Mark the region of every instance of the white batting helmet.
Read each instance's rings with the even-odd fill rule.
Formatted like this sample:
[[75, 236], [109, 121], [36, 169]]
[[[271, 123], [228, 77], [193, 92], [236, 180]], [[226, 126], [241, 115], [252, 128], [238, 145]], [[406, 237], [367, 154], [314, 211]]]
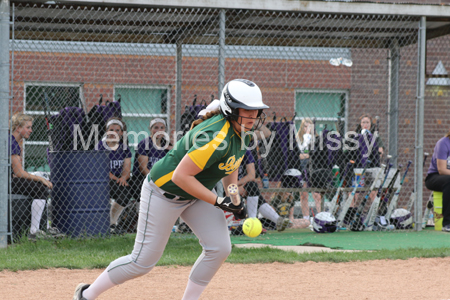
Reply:
[[249, 110], [258, 110], [258, 116], [257, 116], [259, 123], [256, 124], [255, 128], [259, 128], [264, 123], [265, 115], [262, 110], [270, 107], [265, 105], [262, 100], [262, 94], [260, 88], [252, 81], [244, 79], [234, 79], [226, 84], [222, 91], [220, 99], [220, 109], [223, 115], [229, 120], [233, 120], [237, 121], [239, 117], [238, 108], [241, 108]]

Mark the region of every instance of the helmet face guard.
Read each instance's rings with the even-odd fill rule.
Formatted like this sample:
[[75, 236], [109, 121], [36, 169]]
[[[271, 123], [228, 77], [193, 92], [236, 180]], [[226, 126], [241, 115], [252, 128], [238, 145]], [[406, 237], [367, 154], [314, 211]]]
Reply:
[[[258, 110], [258, 114], [256, 118], [252, 118], [240, 116], [239, 113], [238, 109], [233, 109], [233, 112], [228, 116], [230, 117], [225, 117], [230, 121], [234, 121], [248, 131], [253, 130], [258, 130], [264, 123], [266, 118], [266, 114], [264, 113], [262, 109]], [[256, 120], [252, 128], [249, 128], [243, 125], [243, 119], [251, 119]]]

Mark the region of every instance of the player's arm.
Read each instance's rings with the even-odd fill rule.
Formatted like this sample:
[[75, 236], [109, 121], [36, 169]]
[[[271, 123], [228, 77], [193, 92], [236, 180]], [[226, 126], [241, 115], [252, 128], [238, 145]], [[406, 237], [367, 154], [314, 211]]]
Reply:
[[139, 167], [139, 171], [144, 175], [149, 175], [147, 174], [151, 171], [148, 169], [148, 165], [149, 157], [144, 155], [139, 155], [137, 159], [138, 159]]
[[128, 180], [130, 178], [131, 170], [131, 158], [125, 158], [124, 161], [123, 169], [122, 171], [121, 178], [125, 178], [123, 179]]
[[42, 177], [31, 174], [24, 170], [22, 166], [21, 157], [18, 155], [11, 155], [11, 166], [15, 176], [19, 178], [23, 178], [43, 183], [45, 185], [49, 188], [52, 188], [53, 186], [51, 182], [47, 180]]
[[246, 168], [247, 174], [241, 178], [238, 182], [238, 186], [242, 186], [248, 183], [248, 182], [255, 181], [255, 176], [256, 172], [255, 171], [255, 167], [254, 163], [250, 163], [245, 166]]
[[[224, 187], [227, 187], [231, 184], [237, 184], [238, 182], [238, 169], [237, 169], [232, 173], [223, 178], [222, 179], [222, 183]], [[229, 195], [227, 189], [228, 188], [226, 188], [224, 189], [227, 195], [228, 197]]]
[[440, 175], [450, 175], [450, 170], [448, 169], [447, 168], [447, 160], [440, 159], [436, 159], [437, 163], [437, 168]]
[[[189, 194], [197, 198], [214, 205], [216, 201], [217, 196], [213, 192], [208, 189], [200, 182], [194, 177], [203, 170], [196, 165], [192, 159], [187, 155], [185, 155], [177, 167], [174, 171], [172, 178], [172, 182], [181, 188]], [[237, 183], [237, 177], [236, 180]]]
[[272, 131], [270, 130], [263, 124], [259, 129], [254, 131], [255, 134], [258, 140], [267, 139], [272, 133]]
[[441, 175], [450, 175], [450, 169], [447, 169], [447, 161], [450, 151], [450, 149], [441, 141], [440, 141], [436, 144], [436, 148], [435, 151], [437, 155], [436, 157], [436, 161], [438, 172]]
[[131, 158], [125, 158], [124, 160], [123, 169], [121, 175], [122, 176], [118, 179], [118, 183], [122, 186], [128, 186], [127, 180], [130, 178], [131, 170]]

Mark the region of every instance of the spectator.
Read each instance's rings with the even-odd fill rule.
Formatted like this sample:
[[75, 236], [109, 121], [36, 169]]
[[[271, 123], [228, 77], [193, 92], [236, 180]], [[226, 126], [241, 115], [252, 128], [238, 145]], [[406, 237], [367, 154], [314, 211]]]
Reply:
[[133, 168], [133, 175], [131, 179], [132, 192], [132, 196], [139, 204], [140, 198], [140, 193], [143, 182], [146, 177], [155, 163], [166, 155], [168, 151], [172, 148], [172, 145], [165, 140], [164, 135], [167, 127], [165, 119], [159, 118], [155, 118], [149, 123], [150, 136], [139, 142], [137, 150], [135, 154]]
[[[310, 156], [309, 151], [311, 146], [313, 126], [313, 121], [309, 118], [303, 118], [299, 129], [296, 136], [297, 143], [301, 152], [299, 157], [300, 159], [300, 171], [307, 174], [308, 170]], [[309, 222], [310, 218], [309, 209], [309, 197], [308, 192], [301, 192], [301, 207], [303, 218]], [[321, 193], [312, 193], [316, 208], [319, 213], [321, 209]], [[307, 188], [308, 187], [305, 179], [302, 187]]]
[[244, 158], [239, 168], [238, 181], [239, 192], [242, 197], [246, 197], [247, 201], [247, 208], [249, 217], [256, 219], [258, 208], [263, 217], [268, 219], [275, 223], [278, 231], [284, 231], [289, 223], [289, 219], [279, 215], [264, 199], [261, 194], [257, 183], [255, 180], [255, 161], [251, 151], [247, 149]]
[[300, 127], [297, 133], [296, 139], [300, 150], [301, 151], [300, 158], [300, 171], [303, 172], [307, 167], [309, 160], [309, 151], [312, 138], [312, 136], [311, 132], [313, 128], [313, 123], [311, 119], [309, 118], [304, 118], [301, 123]]
[[115, 200], [111, 203], [110, 216], [110, 234], [119, 234], [124, 232], [121, 229], [117, 227], [117, 221], [124, 208], [130, 199], [130, 188], [129, 181], [131, 170], [131, 152], [127, 145], [123, 141], [123, 134], [127, 128], [125, 123], [119, 118], [113, 117], [108, 120], [106, 126], [106, 136], [98, 145], [98, 150], [105, 150], [109, 151], [110, 167], [109, 180], [110, 192], [110, 197]]
[[32, 241], [39, 239], [55, 238], [65, 236], [56, 228], [49, 227], [47, 221], [47, 231], [40, 230], [40, 222], [46, 203], [48, 196], [48, 191], [53, 188], [53, 184], [45, 178], [31, 174], [24, 170], [22, 164], [22, 150], [23, 140], [28, 139], [32, 132], [33, 117], [19, 112], [13, 115], [12, 120], [12, 131], [10, 143], [11, 167], [12, 167], [11, 192], [14, 194], [21, 194], [32, 198], [31, 211], [31, 224], [28, 239]]
[[425, 181], [426, 186], [429, 190], [442, 192], [442, 215], [443, 213], [442, 231], [446, 232], [450, 232], [450, 131], [436, 143]]
[[[371, 162], [367, 164], [367, 168], [379, 167], [382, 156], [384, 152], [384, 146], [382, 141], [379, 135], [378, 130], [375, 125], [372, 118], [369, 114], [364, 114], [360, 116], [358, 124], [356, 128], [356, 133], [361, 134], [376, 134], [376, 139], [374, 145], [378, 149], [371, 149], [368, 158]], [[354, 160], [359, 168], [363, 168], [362, 162], [362, 157], [353, 157], [352, 159]], [[376, 195], [377, 191], [371, 191], [369, 198], [371, 202], [372, 202]], [[359, 199], [358, 195], [360, 194], [356, 194], [353, 202]], [[369, 143], [372, 145], [373, 140], [369, 140]], [[352, 210], [350, 210], [350, 217], [352, 217]], [[362, 142], [361, 138], [359, 142]], [[356, 176], [353, 173], [352, 176]], [[352, 207], [354, 204], [352, 202]]]
[[[356, 133], [360, 134], [364, 134], [366, 131], [371, 134], [375, 134], [376, 132], [376, 139], [375, 144], [376, 144], [378, 148], [378, 152], [381, 158], [384, 153], [384, 145], [379, 135], [378, 129], [373, 121], [372, 117], [368, 114], [363, 114], [359, 119], [359, 123], [356, 128]], [[374, 159], [372, 156], [372, 160], [369, 156], [369, 158], [372, 162], [372, 164], [375, 164], [378, 168], [380, 159], [378, 158]]]
[[[294, 218], [294, 203], [295, 199], [292, 192], [278, 192], [273, 195], [271, 200], [272, 204], [276, 207], [279, 214], [288, 215], [289, 223], [289, 228], [307, 228], [310, 224], [310, 220], [305, 218], [299, 219]], [[296, 169], [289, 169], [284, 172], [281, 178], [278, 188], [301, 188], [303, 184], [302, 179], [302, 175], [300, 171]]]

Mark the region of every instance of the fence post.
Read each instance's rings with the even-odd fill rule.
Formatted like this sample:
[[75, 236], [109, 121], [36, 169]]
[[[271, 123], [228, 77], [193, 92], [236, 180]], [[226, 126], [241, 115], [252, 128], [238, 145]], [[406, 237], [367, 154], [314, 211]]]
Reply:
[[180, 38], [176, 40], [176, 92], [175, 115], [175, 119], [176, 125], [175, 123], [176, 132], [179, 132], [181, 129], [181, 102], [182, 74], [182, 50], [183, 40], [184, 39]]
[[10, 9], [9, 0], [0, 0], [0, 111], [3, 112], [0, 121], [0, 204], [0, 248], [7, 248], [8, 216], [8, 175], [9, 177], [8, 166], [9, 161], [8, 152], [8, 132], [9, 118], [8, 114], [9, 110], [9, 86], [10, 82], [9, 73], [9, 55], [10, 13]]
[[388, 142], [389, 148], [388, 154], [392, 156], [392, 160], [391, 160], [394, 165], [397, 165], [398, 155], [398, 119], [399, 113], [398, 109], [399, 105], [399, 80], [400, 58], [400, 49], [399, 44], [397, 38], [391, 41], [389, 48], [390, 57], [389, 64], [389, 91], [390, 89], [389, 98], [389, 109], [388, 118], [389, 138]]
[[225, 41], [226, 35], [225, 37], [226, 23], [226, 16], [225, 9], [221, 9], [220, 11], [219, 36], [219, 56], [218, 61], [219, 65], [218, 92], [218, 99], [220, 99], [220, 97], [222, 90], [224, 86], [225, 76]]
[[423, 189], [423, 143], [424, 121], [424, 106], [425, 84], [425, 68], [426, 46], [426, 17], [422, 16], [419, 23], [418, 52], [418, 78], [417, 91], [418, 89], [416, 104], [416, 135], [415, 158], [415, 188], [416, 194], [414, 214], [415, 230], [420, 232], [422, 228], [422, 209], [423, 201], [422, 203]]

